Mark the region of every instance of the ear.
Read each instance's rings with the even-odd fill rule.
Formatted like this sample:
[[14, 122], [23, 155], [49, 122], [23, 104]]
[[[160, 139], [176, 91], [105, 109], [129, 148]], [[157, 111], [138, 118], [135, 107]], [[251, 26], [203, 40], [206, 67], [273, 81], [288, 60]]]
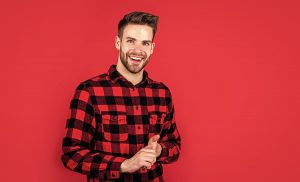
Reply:
[[115, 38], [115, 46], [117, 50], [120, 50], [120, 46], [121, 42], [119, 37], [117, 35]]
[[154, 46], [155, 48], [155, 43], [153, 42], [151, 46], [150, 54], [153, 54]]

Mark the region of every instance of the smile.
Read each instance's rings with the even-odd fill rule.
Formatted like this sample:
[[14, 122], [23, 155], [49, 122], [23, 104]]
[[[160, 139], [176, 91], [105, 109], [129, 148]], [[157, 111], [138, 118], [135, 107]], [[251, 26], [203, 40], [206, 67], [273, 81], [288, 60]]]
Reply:
[[142, 59], [142, 57], [138, 57], [130, 56], [129, 55], [130, 59], [138, 61], [141, 61]]

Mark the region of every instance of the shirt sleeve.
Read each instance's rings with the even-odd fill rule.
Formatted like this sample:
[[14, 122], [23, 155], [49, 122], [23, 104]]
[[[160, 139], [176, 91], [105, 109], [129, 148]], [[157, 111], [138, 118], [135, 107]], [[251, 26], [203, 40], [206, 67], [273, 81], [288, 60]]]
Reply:
[[109, 155], [93, 150], [93, 139], [96, 129], [95, 112], [92, 105], [91, 100], [90, 93], [88, 89], [85, 85], [81, 83], [76, 89], [70, 104], [70, 117], [67, 119], [65, 131], [65, 135], [63, 139], [62, 146], [63, 155], [61, 157], [62, 162], [66, 168], [79, 173], [91, 176], [97, 176], [103, 180], [112, 179], [116, 179], [120, 178], [120, 165], [126, 158]]
[[181, 146], [181, 138], [178, 130], [176, 125], [175, 116], [175, 108], [172, 100], [172, 96], [170, 90], [168, 90], [167, 99], [168, 104], [167, 102], [168, 111], [166, 115], [165, 120], [166, 120], [160, 136], [159, 144], [161, 145], [162, 149], [160, 156], [157, 157], [157, 161], [166, 164], [172, 163], [178, 160], [180, 154]]

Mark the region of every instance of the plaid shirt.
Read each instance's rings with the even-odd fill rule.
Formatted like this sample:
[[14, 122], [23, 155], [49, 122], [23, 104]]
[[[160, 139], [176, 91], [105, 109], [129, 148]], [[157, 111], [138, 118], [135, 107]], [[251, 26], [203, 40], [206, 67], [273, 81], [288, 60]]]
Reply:
[[[108, 72], [84, 81], [78, 85], [76, 89], [70, 104], [70, 116], [66, 122], [66, 131], [62, 145], [63, 154], [61, 159], [65, 167], [73, 171], [87, 175], [87, 181], [122, 181], [126, 182], [137, 181], [164, 181], [162, 164], [168, 164], [177, 161], [180, 153], [181, 145], [181, 140], [174, 118], [174, 107], [170, 90], [166, 85], [161, 82], [156, 82], [148, 77], [148, 73], [144, 70], [143, 75], [143, 80], [135, 86], [123, 77], [116, 69], [116, 65], [111, 65]], [[120, 173], [120, 167], [121, 163], [134, 155], [142, 148], [148, 145], [148, 140], [156, 134], [160, 134], [159, 144], [162, 146], [162, 152], [150, 169], [141, 169], [133, 173]]]

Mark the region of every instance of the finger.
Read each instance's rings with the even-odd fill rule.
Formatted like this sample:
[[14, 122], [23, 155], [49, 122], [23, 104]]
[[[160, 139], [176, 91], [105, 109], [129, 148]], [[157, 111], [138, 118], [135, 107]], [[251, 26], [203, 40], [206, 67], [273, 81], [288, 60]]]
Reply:
[[154, 151], [149, 152], [141, 151], [138, 153], [142, 156], [153, 156], [151, 155], [156, 156], [156, 152], [155, 151], [153, 152]]
[[[150, 163], [152, 164], [150, 165], [149, 166], [144, 168], [145, 169], [151, 169], [153, 165], [156, 161], [156, 160]], [[148, 160], [147, 162], [149, 162]]]
[[142, 155], [141, 160], [149, 162], [152, 164], [156, 161], [156, 157], [152, 156], [143, 156]]
[[146, 157], [156, 158], [157, 154], [155, 153], [147, 153], [141, 152], [143, 153], [140, 153], [139, 157], [141, 158]]
[[144, 148], [140, 150], [141, 152], [150, 153], [155, 153], [156, 151], [152, 148]]
[[155, 142], [153, 142], [152, 145], [152, 149], [156, 150], [157, 145], [157, 141]]
[[152, 144], [146, 146], [145, 148], [148, 149], [152, 149], [156, 151], [157, 145], [158, 145], [157, 142], [153, 142]]
[[161, 135], [155, 135], [151, 137], [148, 142], [148, 145], [150, 145], [154, 142], [157, 142], [159, 140], [160, 136]]
[[151, 167], [152, 164], [151, 163], [146, 161], [143, 161], [141, 162], [142, 166], [141, 168], [146, 168]]
[[151, 169], [153, 164], [154, 163], [149, 163], [148, 161], [149, 165], [144, 167], [147, 169]]
[[140, 158], [142, 160], [140, 161], [145, 161], [151, 163], [151, 165], [155, 163], [156, 161], [156, 157], [150, 156], [144, 156]]
[[144, 150], [140, 151], [139, 152], [140, 155], [156, 155], [156, 151], [153, 149], [145, 151]]
[[154, 148], [153, 144], [149, 145], [147, 145], [147, 146], [143, 148], [148, 149], [154, 150]]
[[145, 166], [142, 167], [143, 170], [147, 169], [151, 169], [152, 166], [147, 167]]

